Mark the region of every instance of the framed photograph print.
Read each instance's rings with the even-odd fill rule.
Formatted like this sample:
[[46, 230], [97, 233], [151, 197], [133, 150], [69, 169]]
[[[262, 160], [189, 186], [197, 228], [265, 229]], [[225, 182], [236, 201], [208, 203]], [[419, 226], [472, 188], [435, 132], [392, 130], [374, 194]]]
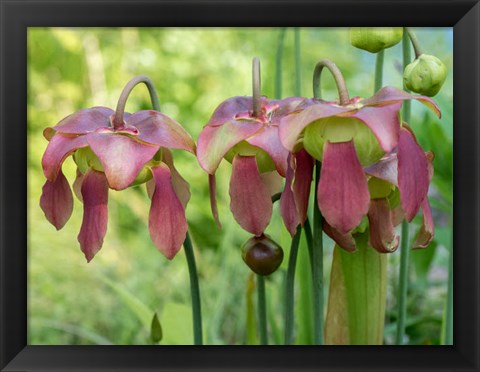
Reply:
[[479, 172], [480, 6], [477, 1], [129, 1], [0, 1], [0, 137], [1, 141], [0, 196], [0, 371], [171, 371], [202, 370], [479, 371]]

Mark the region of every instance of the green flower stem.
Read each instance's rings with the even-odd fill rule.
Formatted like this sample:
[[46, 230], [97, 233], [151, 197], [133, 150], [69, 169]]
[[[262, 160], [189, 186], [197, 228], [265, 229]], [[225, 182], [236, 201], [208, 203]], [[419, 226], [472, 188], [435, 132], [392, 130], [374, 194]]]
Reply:
[[[400, 266], [398, 290], [398, 296], [397, 300], [398, 304], [398, 311], [396, 341], [397, 346], [403, 344], [405, 329], [407, 306], [408, 278], [409, 268], [409, 257], [410, 253], [409, 238], [409, 224], [404, 220], [402, 224], [400, 243]], [[403, 49], [403, 64], [404, 68], [410, 63], [411, 53], [408, 32], [404, 32], [402, 43]], [[403, 121], [408, 123], [410, 120], [411, 110], [410, 101], [408, 100], [403, 103]]]
[[451, 232], [451, 239], [449, 253], [449, 260], [448, 279], [447, 298], [447, 302], [445, 311], [444, 328], [443, 332], [444, 334], [444, 345], [453, 345], [453, 259], [453, 232]]
[[298, 226], [295, 234], [292, 240], [291, 244], [289, 260], [287, 272], [286, 285], [286, 295], [285, 318], [285, 345], [291, 345], [293, 342], [294, 316], [294, 290], [295, 274], [299, 243], [300, 242], [301, 232], [302, 231], [301, 226]]
[[423, 54], [420, 48], [418, 40], [414, 32], [409, 28], [404, 28], [404, 33], [405, 31], [410, 39], [412, 46], [413, 46], [416, 58], [419, 58], [421, 54]]
[[266, 304], [265, 278], [261, 275], [257, 275], [257, 283], [258, 317], [259, 321], [260, 343], [262, 345], [268, 345], [267, 319]]
[[301, 96], [301, 52], [300, 33], [300, 29], [295, 27], [294, 32], [294, 37], [295, 59], [295, 93], [293, 93], [297, 96]]
[[122, 128], [124, 126], [124, 122], [123, 117], [126, 103], [129, 96], [134, 87], [140, 83], [144, 83], [147, 87], [149, 91], [150, 97], [154, 110], [160, 111], [160, 104], [156, 90], [152, 81], [146, 76], [142, 75], [138, 75], [133, 78], [127, 83], [122, 92], [118, 101], [112, 125], [116, 129]]
[[185, 253], [189, 271], [191, 292], [193, 324], [194, 340], [194, 345], [203, 345], [202, 327], [201, 306], [199, 285], [198, 281], [198, 277], [195, 260], [193, 248], [189, 233], [187, 231], [186, 238], [184, 244]]
[[384, 55], [384, 50], [380, 50], [376, 55], [375, 73], [374, 94], [379, 90], [380, 90], [383, 84], [383, 75]]
[[[185, 240], [183, 244], [184, 248], [189, 272], [190, 280], [192, 307], [194, 342], [195, 345], [203, 345], [202, 324], [201, 307], [200, 292], [198, 280], [198, 275], [196, 267], [194, 252], [189, 232], [187, 231]], [[160, 112], [160, 103], [153, 83], [147, 76], [139, 75], [134, 78], [127, 84], [122, 93], [118, 103], [115, 115], [114, 124], [117, 120], [117, 115], [120, 115], [123, 124], [123, 115], [125, 104], [129, 94], [136, 85], [142, 82], [147, 85], [149, 91], [153, 109]]]
[[312, 257], [313, 251], [313, 240], [312, 231], [310, 223], [308, 216], [303, 227], [304, 229], [307, 242], [307, 245], [310, 259], [310, 263], [313, 271], [313, 267], [312, 264], [313, 262], [313, 255]]
[[313, 227], [312, 267], [313, 297], [314, 336], [314, 344], [318, 345], [322, 345], [324, 341], [324, 301], [323, 292], [324, 282], [323, 255], [322, 216], [318, 206], [318, 185], [320, 178], [321, 163], [316, 160], [315, 173], [315, 193], [314, 204]]
[[325, 67], [330, 71], [334, 78], [336, 83], [339, 95], [340, 105], [347, 105], [350, 101], [349, 95], [344, 78], [341, 72], [338, 68], [335, 63], [327, 59], [321, 59], [317, 64], [314, 71], [313, 82], [313, 93], [315, 98], [321, 98], [321, 73]]
[[252, 81], [253, 93], [252, 97], [253, 101], [253, 113], [254, 117], [258, 117], [261, 113], [261, 86], [260, 65], [260, 61], [258, 57], [255, 57], [252, 62]]
[[275, 83], [275, 99], [281, 99], [282, 95], [282, 62], [284, 46], [284, 42], [285, 38], [286, 28], [281, 28], [279, 32], [277, 48], [276, 59]]

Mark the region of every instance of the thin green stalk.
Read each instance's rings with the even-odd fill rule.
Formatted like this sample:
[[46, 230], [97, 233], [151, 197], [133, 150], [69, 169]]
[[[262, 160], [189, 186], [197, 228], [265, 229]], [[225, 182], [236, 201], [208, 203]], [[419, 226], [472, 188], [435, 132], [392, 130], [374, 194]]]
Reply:
[[404, 28], [404, 33], [406, 32], [409, 38], [414, 49], [416, 59], [417, 58], [419, 58], [422, 53], [418, 40], [414, 32], [409, 28]]
[[295, 27], [294, 32], [294, 37], [295, 59], [295, 93], [293, 93], [297, 96], [301, 96], [301, 54], [300, 33], [300, 29]]
[[281, 99], [282, 93], [282, 62], [284, 46], [284, 42], [285, 38], [286, 28], [281, 28], [279, 32], [277, 48], [276, 59], [275, 83], [275, 98]]
[[[400, 243], [400, 266], [398, 292], [398, 311], [397, 329], [396, 340], [396, 344], [399, 345], [403, 344], [405, 329], [407, 306], [408, 278], [409, 268], [409, 256], [410, 252], [409, 239], [409, 224], [404, 220], [402, 224]], [[409, 37], [405, 29], [404, 31], [402, 43], [403, 49], [403, 64], [404, 68], [410, 63], [411, 57], [411, 53]], [[408, 100], [403, 103], [403, 120], [408, 123], [410, 120], [411, 110], [410, 101]]]
[[379, 90], [380, 90], [383, 84], [383, 75], [384, 55], [384, 50], [379, 51], [376, 56], [375, 73], [374, 94]]
[[160, 104], [156, 90], [154, 85], [152, 81], [146, 76], [142, 75], [138, 75], [131, 79], [126, 85], [122, 91], [118, 101], [116, 109], [114, 118], [112, 124], [115, 129], [123, 127], [124, 123], [123, 117], [126, 103], [129, 96], [134, 87], [140, 83], [144, 83], [147, 87], [149, 92], [152, 105], [154, 110], [160, 111]]
[[192, 305], [193, 328], [194, 336], [194, 345], [203, 345], [202, 327], [201, 310], [200, 292], [199, 288], [198, 277], [195, 260], [193, 248], [189, 233], [187, 232], [185, 241], [184, 242], [184, 247], [189, 271]]
[[295, 273], [298, 251], [302, 228], [298, 226], [295, 234], [292, 240], [291, 244], [289, 260], [287, 272], [286, 284], [285, 319], [285, 345], [291, 345], [293, 342], [294, 316], [294, 291]]
[[313, 228], [312, 270], [313, 294], [314, 337], [314, 344], [318, 345], [322, 345], [324, 341], [324, 307], [323, 286], [324, 286], [323, 253], [322, 216], [318, 206], [318, 185], [320, 178], [321, 163], [316, 160], [315, 173], [315, 192], [314, 205]]
[[[405, 30], [404, 29], [403, 40], [402, 38], [403, 58], [403, 66], [404, 70], [405, 68], [411, 61], [411, 51], [410, 47], [409, 38]], [[403, 116], [403, 121], [404, 121], [408, 123], [410, 122], [411, 110], [411, 101], [409, 100], [405, 100], [403, 104], [403, 108], [402, 112]], [[403, 89], [407, 92], [408, 90], [404, 85]]]
[[310, 264], [312, 265], [313, 261], [312, 253], [313, 251], [313, 239], [311, 226], [309, 220], [308, 216], [304, 224], [304, 229], [307, 242], [308, 251], [309, 251]]
[[453, 259], [453, 232], [451, 232], [451, 242], [449, 252], [449, 263], [448, 278], [447, 299], [446, 310], [444, 324], [444, 345], [453, 345]]
[[268, 345], [267, 323], [266, 306], [266, 299], [265, 280], [264, 276], [257, 275], [257, 292], [258, 298], [257, 296], [258, 304], [257, 306], [258, 308], [259, 330], [260, 334], [260, 345]]
[[408, 222], [404, 221], [402, 222], [401, 239], [401, 248], [399, 281], [398, 298], [397, 297], [398, 305], [398, 314], [397, 325], [396, 344], [399, 345], [403, 344], [405, 329], [407, 306], [408, 279], [409, 259], [410, 254], [409, 239], [409, 226]]

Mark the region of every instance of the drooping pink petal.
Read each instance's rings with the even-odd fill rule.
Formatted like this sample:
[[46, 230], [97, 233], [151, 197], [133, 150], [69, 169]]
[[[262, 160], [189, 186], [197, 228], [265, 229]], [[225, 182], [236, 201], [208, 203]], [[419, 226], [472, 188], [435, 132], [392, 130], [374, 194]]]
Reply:
[[296, 207], [300, 222], [303, 225], [307, 217], [309, 199], [315, 161], [303, 148], [302, 150], [294, 154], [295, 164], [295, 169], [293, 185], [293, 193]]
[[209, 126], [218, 126], [222, 125], [227, 122], [232, 120], [235, 116], [237, 114], [250, 111], [253, 111], [253, 102], [252, 97], [240, 96], [236, 96], [226, 100], [217, 107], [212, 115], [212, 116], [207, 124]]
[[218, 228], [221, 229], [222, 227], [219, 217], [218, 209], [217, 205], [216, 196], [216, 181], [215, 174], [210, 174], [208, 175], [209, 181], [209, 187], [210, 203], [212, 214], [216, 223]]
[[395, 231], [392, 219], [391, 212], [388, 200], [384, 198], [372, 199], [370, 203], [370, 208], [368, 214], [370, 235], [369, 236], [369, 244], [379, 252], [382, 253], [387, 253], [395, 251], [397, 249], [399, 241], [399, 237], [395, 235]]
[[357, 251], [356, 242], [351, 232], [344, 234], [341, 233], [337, 230], [332, 227], [325, 221], [323, 221], [323, 231], [342, 248], [350, 252]]
[[236, 221], [246, 230], [259, 237], [268, 225], [270, 221], [273, 206], [268, 188], [263, 183], [258, 170], [255, 157], [235, 155], [232, 165], [232, 174], [230, 182], [230, 192], [231, 202], [230, 207]]
[[400, 204], [398, 206], [391, 210], [391, 217], [393, 226], [397, 226], [400, 225], [405, 218], [405, 214]]
[[371, 165], [364, 168], [365, 173], [375, 177], [386, 181], [398, 186], [398, 161], [397, 154], [393, 153], [385, 157], [376, 163]]
[[344, 116], [353, 117], [361, 121], [370, 128], [377, 139], [380, 145], [385, 152], [389, 152], [397, 146], [400, 126], [399, 112], [402, 104], [401, 102], [383, 106], [367, 106], [355, 112], [347, 114]]
[[103, 107], [92, 107], [92, 108], [80, 110], [68, 116], [60, 121], [53, 129], [59, 133], [78, 134], [84, 134], [95, 131], [96, 129], [110, 126], [110, 116], [114, 114], [114, 111], [109, 108]]
[[276, 170], [274, 171], [273, 171], [261, 173], [260, 177], [261, 177], [262, 181], [268, 189], [271, 196], [272, 196], [282, 191], [283, 183], [283, 179]]
[[71, 216], [73, 209], [73, 198], [71, 190], [67, 180], [60, 169], [60, 171], [54, 182], [47, 180], [42, 189], [42, 194], [40, 200], [40, 208], [43, 210], [48, 221], [58, 230], [62, 228]]
[[290, 152], [294, 152], [295, 146], [302, 131], [311, 123], [317, 120], [352, 111], [352, 108], [346, 107], [342, 107], [335, 105], [326, 103], [322, 101], [315, 101], [315, 104], [310, 105], [303, 110], [299, 111], [295, 111], [281, 119], [279, 126], [279, 134], [281, 142], [286, 149]]
[[177, 122], [166, 115], [154, 110], [144, 110], [132, 114], [127, 120], [127, 124], [134, 126], [139, 130], [137, 137], [140, 140], [152, 144], [167, 148], [183, 149], [192, 153], [195, 153], [195, 142], [185, 129]]
[[54, 181], [55, 180], [64, 160], [74, 151], [79, 148], [88, 146], [87, 140], [85, 136], [74, 136], [57, 133], [51, 139], [46, 149], [42, 159], [42, 166], [45, 177], [50, 181]]
[[[299, 215], [298, 216], [294, 195], [292, 188], [292, 183], [294, 176], [294, 171], [290, 165], [287, 169], [285, 186], [280, 199], [280, 211], [285, 225], [292, 237], [295, 235], [297, 226], [300, 224]], [[289, 155], [289, 163], [291, 163], [291, 155]]]
[[338, 230], [341, 234], [345, 234], [357, 226], [360, 222], [363, 216], [367, 214], [369, 207], [370, 198], [367, 180], [355, 151], [353, 140], [347, 142], [331, 143], [327, 141], [324, 147], [324, 152], [319, 185], [318, 190], [318, 205], [323, 215], [329, 224], [334, 228]]
[[108, 183], [104, 173], [89, 169], [85, 175], [82, 184], [81, 189], [84, 211], [82, 224], [80, 232], [77, 238], [80, 244], [82, 252], [86, 255], [87, 262], [90, 262], [103, 245], [103, 240], [107, 230], [108, 218]]
[[149, 228], [151, 239], [163, 255], [169, 260], [173, 259], [176, 254], [180, 249], [185, 239], [188, 227], [185, 215], [185, 211], [173, 187], [171, 174], [169, 168], [164, 162], [159, 165], [151, 168], [155, 185], [149, 216]]
[[76, 177], [72, 185], [72, 188], [76, 197], [82, 202], [83, 202], [83, 198], [81, 193], [81, 189], [84, 177], [84, 176], [78, 168], [77, 167], [76, 173]]
[[209, 174], [214, 174], [224, 155], [235, 145], [251, 136], [262, 128], [264, 124], [253, 121], [238, 121], [234, 120], [226, 122], [221, 126], [208, 126], [204, 127], [198, 139], [197, 152], [197, 158], [202, 168]]
[[184, 209], [185, 209], [191, 197], [190, 188], [188, 183], [180, 174], [175, 168], [172, 153], [167, 149], [162, 149], [163, 161], [167, 164], [170, 169], [172, 180], [172, 184], [176, 194], [181, 202]]
[[408, 93], [403, 90], [389, 86], [381, 88], [374, 96], [367, 99], [361, 101], [362, 106], [379, 105], [386, 105], [395, 103], [406, 100], [415, 99], [427, 106], [430, 110], [431, 109], [440, 119], [441, 115], [440, 109], [433, 99], [428, 97], [419, 95], [415, 95]]
[[146, 163], [150, 161], [158, 150], [160, 146], [142, 143], [127, 136], [111, 133], [91, 133], [86, 136], [91, 149], [97, 156], [103, 165], [108, 182], [111, 188], [117, 190], [121, 190], [126, 188], [133, 182], [140, 171]]
[[416, 236], [413, 248], [426, 248], [434, 238], [434, 225], [430, 205], [427, 196], [422, 203], [421, 206], [423, 213], [423, 219], [421, 227]]
[[249, 144], [256, 146], [262, 149], [268, 153], [272, 159], [279, 174], [284, 177], [286, 176], [287, 158], [289, 153], [283, 146], [280, 141], [278, 134], [278, 126], [266, 125], [252, 136], [246, 139]]
[[411, 221], [417, 213], [421, 203], [425, 198], [427, 194], [429, 185], [429, 178], [428, 161], [423, 150], [417, 143], [412, 134], [406, 129], [402, 127], [398, 147], [398, 184], [401, 198], [401, 202], [407, 221]]

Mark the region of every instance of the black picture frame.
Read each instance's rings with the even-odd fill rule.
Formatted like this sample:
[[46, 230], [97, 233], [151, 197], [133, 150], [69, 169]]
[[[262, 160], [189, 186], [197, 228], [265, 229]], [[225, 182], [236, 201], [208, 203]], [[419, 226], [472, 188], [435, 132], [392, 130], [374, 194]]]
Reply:
[[[119, 371], [202, 370], [268, 370], [403, 371], [479, 371], [479, 312], [480, 306], [479, 201], [480, 61], [480, 4], [476, 1], [375, 1], [270, 1], [264, 0], [204, 1], [46, 1], [0, 0], [1, 50], [1, 65], [0, 138], [1, 142], [0, 195], [0, 256], [1, 274], [0, 371]], [[455, 301], [454, 324], [454, 345], [413, 347], [385, 346], [340, 347], [326, 346], [268, 347], [118, 346], [27, 346], [27, 144], [26, 140], [27, 90], [27, 28], [33, 26], [301, 26], [363, 26], [433, 26], [454, 27], [454, 287]]]

